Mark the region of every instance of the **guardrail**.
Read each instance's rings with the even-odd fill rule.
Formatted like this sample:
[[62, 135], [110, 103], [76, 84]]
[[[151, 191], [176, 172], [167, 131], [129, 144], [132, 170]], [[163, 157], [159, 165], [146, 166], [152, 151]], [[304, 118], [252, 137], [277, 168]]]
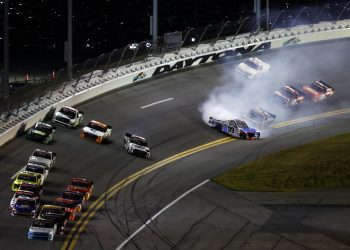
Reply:
[[218, 40], [209, 44], [197, 44], [193, 47], [187, 48], [183, 48], [171, 53], [167, 53], [159, 57], [150, 58], [146, 61], [137, 62], [109, 70], [105, 73], [101, 70], [97, 70], [83, 75], [78, 78], [66, 83], [63, 90], [52, 90], [50, 94], [50, 98], [41, 97], [43, 100], [38, 99], [28, 103], [24, 106], [17, 108], [16, 114], [14, 114], [5, 122], [0, 123], [0, 146], [4, 144], [32, 126], [38, 121], [46, 118], [53, 114], [55, 110], [65, 105], [73, 106], [110, 91], [159, 75], [189, 67], [212, 62], [223, 59], [254, 52], [285, 47], [289, 46], [342, 38], [350, 37], [350, 19], [334, 22], [324, 22], [312, 25], [297, 26], [292, 28], [284, 29], [278, 29], [268, 32], [261, 32], [257, 34], [247, 33], [232, 37], [228, 37], [224, 40]]

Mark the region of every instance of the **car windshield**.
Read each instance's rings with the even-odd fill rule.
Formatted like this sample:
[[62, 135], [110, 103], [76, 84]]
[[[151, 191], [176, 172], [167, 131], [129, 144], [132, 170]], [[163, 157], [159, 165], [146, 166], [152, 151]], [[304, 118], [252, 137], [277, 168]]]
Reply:
[[23, 181], [31, 182], [35, 182], [37, 181], [37, 177], [33, 175], [25, 174], [19, 174], [17, 179]]
[[76, 200], [80, 201], [81, 199], [82, 201], [83, 195], [84, 194], [79, 195], [81, 194], [70, 192], [64, 192], [62, 196], [62, 198]]
[[52, 228], [54, 227], [54, 223], [49, 221], [41, 220], [34, 220], [32, 224], [32, 227], [48, 228]]
[[23, 192], [17, 191], [15, 194], [15, 198], [17, 198], [21, 196], [22, 197], [31, 197], [29, 198], [34, 197], [36, 196], [32, 193]]
[[46, 173], [45, 172], [45, 171], [44, 167], [40, 166], [31, 165], [27, 165], [25, 169], [25, 171], [37, 173], [42, 174]]
[[107, 128], [99, 125], [96, 123], [91, 122], [86, 126], [88, 127], [95, 130], [102, 132], [106, 132], [107, 130]]
[[76, 116], [76, 111], [73, 110], [65, 107], [62, 107], [59, 112], [69, 117], [70, 119], [74, 119]]
[[30, 191], [36, 193], [38, 193], [40, 189], [39, 186], [35, 185], [31, 185], [26, 183], [27, 184], [22, 184], [19, 189], [19, 190], [26, 191]]
[[240, 128], [249, 128], [247, 124], [243, 121], [237, 121], [237, 126]]
[[132, 142], [130, 143], [134, 143], [141, 146], [148, 147], [148, 142], [146, 141], [136, 137], [132, 137], [130, 141]]
[[55, 205], [68, 208], [73, 208], [75, 207], [75, 203], [73, 202], [67, 202], [59, 201], [55, 201]]
[[35, 204], [35, 200], [31, 199], [18, 199], [16, 203], [17, 205], [26, 206], [34, 206]]
[[249, 59], [245, 61], [245, 64], [252, 68], [256, 70], [260, 70], [261, 69], [261, 65], [260, 65], [253, 61]]
[[35, 128], [37, 130], [47, 133], [51, 133], [52, 131], [52, 127], [44, 124], [42, 123], [36, 123]]
[[33, 156], [42, 158], [49, 159], [50, 161], [51, 157], [51, 153], [44, 151], [39, 150], [35, 150], [33, 153]]
[[44, 217], [47, 216], [61, 216], [65, 214], [64, 210], [60, 208], [55, 208], [51, 207], [49, 208], [45, 207], [40, 211], [40, 215]]
[[88, 188], [89, 187], [89, 183], [84, 181], [82, 181], [72, 180], [71, 185], [80, 187], [84, 188]]

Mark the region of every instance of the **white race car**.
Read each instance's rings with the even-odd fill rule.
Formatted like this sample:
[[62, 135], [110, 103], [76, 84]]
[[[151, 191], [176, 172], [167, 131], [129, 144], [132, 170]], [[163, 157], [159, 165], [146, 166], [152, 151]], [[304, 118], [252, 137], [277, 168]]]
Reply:
[[93, 141], [99, 143], [101, 143], [107, 140], [111, 137], [112, 130], [112, 126], [103, 123], [98, 121], [92, 120], [84, 127], [80, 134], [80, 138], [85, 138]]
[[54, 167], [56, 160], [56, 153], [39, 149], [35, 149], [31, 156], [30, 155], [28, 163], [39, 165], [41, 165], [45, 167], [45, 169], [49, 170], [50, 168]]
[[148, 143], [146, 139], [142, 137], [128, 133], [126, 133], [123, 140], [123, 144], [128, 153], [132, 153], [138, 155], [148, 158], [150, 158], [150, 151]]
[[245, 60], [245, 61], [241, 63], [236, 67], [236, 71], [251, 79], [255, 78], [259, 75], [266, 74], [269, 72], [270, 66], [270, 65], [264, 62], [258, 58], [256, 57], [252, 58], [249, 58]]
[[78, 127], [82, 123], [83, 119], [83, 112], [71, 107], [66, 106], [59, 108], [59, 111], [55, 112], [54, 116], [53, 116], [52, 120], [54, 123], [74, 128]]

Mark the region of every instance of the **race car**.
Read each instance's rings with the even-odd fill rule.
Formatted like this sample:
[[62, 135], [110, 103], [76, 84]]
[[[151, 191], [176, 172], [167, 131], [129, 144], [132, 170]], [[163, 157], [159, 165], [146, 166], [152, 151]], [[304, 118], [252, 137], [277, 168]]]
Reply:
[[27, 182], [27, 183], [41, 186], [41, 175], [22, 171], [16, 177], [12, 185], [12, 191], [18, 191], [19, 189], [19, 188], [23, 182]]
[[53, 241], [56, 233], [57, 231], [57, 225], [54, 221], [50, 220], [39, 219], [35, 219], [32, 223], [30, 227], [27, 235], [28, 239], [44, 239], [48, 240]]
[[37, 200], [38, 203], [40, 200], [40, 199], [39, 195], [38, 195], [31, 191], [19, 190], [17, 191], [16, 191], [12, 198], [10, 202], [10, 208], [12, 209], [14, 206], [18, 198], [21, 197], [33, 198]]
[[61, 198], [57, 198], [54, 203], [54, 205], [62, 207], [64, 207], [66, 211], [69, 215], [68, 219], [71, 220], [75, 220], [76, 213], [80, 212], [81, 210], [81, 205], [77, 205], [74, 200], [67, 199]]
[[84, 199], [87, 200], [92, 196], [93, 189], [94, 185], [94, 182], [93, 181], [81, 178], [73, 178], [71, 181], [70, 185], [67, 188], [67, 190], [72, 191], [77, 191], [84, 194], [85, 195]]
[[42, 192], [42, 186], [38, 185], [40, 184], [35, 184], [26, 182], [22, 182], [22, 183], [19, 188], [17, 192], [22, 191], [28, 191], [32, 192], [40, 199]]
[[286, 85], [274, 92], [275, 97], [279, 98], [279, 100], [287, 106], [290, 107], [294, 107], [303, 102], [304, 100], [304, 96], [301, 91], [294, 87], [290, 85]]
[[258, 58], [256, 57], [252, 58], [249, 58], [245, 60], [245, 61], [241, 63], [236, 67], [236, 71], [247, 77], [251, 79], [253, 79], [260, 75], [266, 74], [269, 72], [270, 66], [270, 65], [264, 62]]
[[148, 143], [146, 139], [142, 137], [128, 133], [126, 133], [124, 137], [123, 142], [124, 147], [128, 153], [132, 153], [138, 155], [148, 158], [150, 158], [150, 151]]
[[53, 142], [54, 140], [56, 127], [52, 126], [49, 124], [42, 122], [36, 122], [34, 126], [28, 130], [26, 138], [28, 139], [40, 142], [45, 144], [49, 144]]
[[101, 143], [109, 139], [111, 135], [112, 131], [112, 126], [104, 124], [104, 123], [98, 121], [92, 120], [84, 127], [80, 134], [80, 138], [85, 138], [93, 141], [99, 143]]
[[40, 185], [42, 186], [48, 175], [48, 171], [44, 166], [40, 165], [32, 164], [33, 163], [28, 163], [25, 167], [24, 172], [32, 173], [36, 174], [40, 174], [41, 175], [40, 182], [41, 180]]
[[52, 205], [43, 205], [40, 210], [39, 214], [38, 215], [38, 219], [52, 220], [56, 225], [57, 223], [57, 230], [62, 232], [63, 231], [66, 224], [66, 220], [67, 220], [69, 215], [66, 212], [65, 208], [63, 207]]
[[54, 123], [66, 126], [73, 128], [75, 128], [81, 125], [83, 120], [83, 112], [71, 107], [67, 106], [63, 106], [54, 114], [52, 120]]
[[35, 149], [29, 159], [28, 163], [30, 163], [43, 166], [48, 170], [55, 166], [56, 158], [56, 153], [39, 149]]
[[333, 87], [330, 86], [323, 81], [321, 80], [317, 80], [319, 81], [314, 81], [308, 84], [309, 85], [304, 85], [303, 84], [302, 89], [306, 97], [310, 99], [315, 102], [323, 101], [324, 100], [329, 97], [333, 95], [335, 91]]
[[219, 131], [225, 133], [229, 135], [243, 139], [259, 139], [260, 137], [260, 132], [257, 130], [253, 128], [249, 128], [249, 126], [243, 121], [238, 119], [230, 120], [219, 120], [212, 117], [210, 117], [209, 120], [209, 126], [216, 128]]
[[62, 194], [61, 198], [73, 200], [78, 207], [79, 204], [81, 208], [84, 202], [85, 194], [77, 191], [64, 190], [64, 192]]
[[266, 127], [270, 125], [276, 118], [276, 115], [273, 114], [267, 111], [262, 108], [252, 108], [247, 114], [243, 114], [243, 117], [260, 127]]
[[25, 215], [30, 216], [34, 218], [39, 205], [38, 199], [34, 198], [19, 196], [13, 206], [11, 210], [11, 214], [12, 216], [19, 215]]

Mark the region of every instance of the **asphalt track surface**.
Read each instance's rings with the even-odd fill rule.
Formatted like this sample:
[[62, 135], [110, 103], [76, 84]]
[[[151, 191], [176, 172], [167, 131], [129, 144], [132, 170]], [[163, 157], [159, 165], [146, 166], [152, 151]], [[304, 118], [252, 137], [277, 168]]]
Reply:
[[[108, 144], [99, 145], [79, 138], [80, 129], [57, 128], [56, 141], [52, 146], [28, 141], [22, 136], [0, 148], [0, 249], [63, 249], [104, 249], [115, 249], [151, 217], [187, 191], [204, 181], [242, 163], [273, 152], [332, 135], [350, 131], [349, 95], [350, 91], [348, 79], [350, 40], [344, 40], [335, 42], [269, 52], [258, 57], [267, 62], [273, 62], [276, 57], [291, 62], [289, 70], [295, 72], [293, 81], [322, 79], [332, 84], [338, 90], [331, 100], [305, 112], [294, 112], [290, 119], [339, 110], [346, 110], [341, 113], [315, 119], [305, 122], [292, 123], [270, 130], [269, 136], [257, 141], [231, 140], [206, 125], [197, 109], [214, 87], [225, 84], [228, 78], [222, 77], [224, 71], [233, 67], [241, 61], [234, 61], [206, 66], [172, 74], [103, 96], [78, 107], [85, 112], [84, 122], [94, 119], [104, 121], [113, 126], [112, 139]], [[350, 210], [343, 202], [350, 204], [347, 190], [339, 190], [338, 196], [331, 193], [304, 194], [278, 197], [274, 194], [238, 193], [226, 190], [209, 182], [190, 193], [173, 205], [125, 245], [126, 249], [322, 249], [326, 246], [346, 250], [350, 244], [349, 219], [345, 216]], [[100, 209], [91, 214], [82, 231], [71, 235], [77, 222], [68, 223], [65, 234], [56, 238], [54, 242], [27, 240], [27, 232], [32, 219], [21, 217], [11, 217], [9, 209], [9, 202], [13, 194], [10, 188], [12, 182], [11, 178], [26, 162], [28, 157], [36, 147], [57, 152], [57, 165], [50, 174], [44, 188], [44, 200], [49, 203], [59, 196], [72, 177], [84, 177], [95, 181], [94, 195], [83, 210], [86, 214], [88, 206], [100, 200]], [[123, 150], [122, 139], [125, 132], [135, 133], [148, 138], [151, 144], [152, 158], [148, 160], [129, 155]], [[167, 161], [156, 169], [132, 178], [129, 176], [187, 149], [188, 153]], [[310, 206], [328, 199], [323, 197], [334, 197], [327, 204], [326, 212], [311, 210]], [[107, 189], [131, 179], [126, 185], [109, 197], [101, 196]], [[294, 206], [304, 200], [308, 205], [290, 209], [290, 201]], [[145, 108], [141, 107], [169, 98], [174, 99]], [[314, 215], [306, 222], [297, 221], [306, 215]], [[208, 143], [218, 140], [223, 143], [210, 147]], [[302, 245], [306, 238], [315, 245]], [[265, 204], [271, 196], [277, 203]], [[196, 150], [190, 150], [203, 144], [208, 145]]]

